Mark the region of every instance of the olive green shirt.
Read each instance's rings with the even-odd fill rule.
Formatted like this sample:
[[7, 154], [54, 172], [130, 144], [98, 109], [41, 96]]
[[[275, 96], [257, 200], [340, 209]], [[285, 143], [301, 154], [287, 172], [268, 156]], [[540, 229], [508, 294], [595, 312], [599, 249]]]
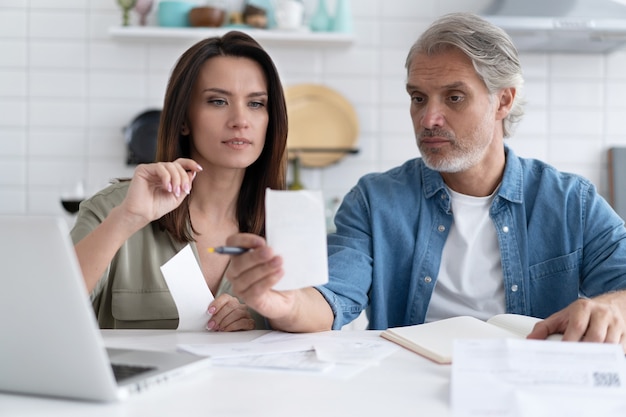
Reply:
[[[174, 329], [178, 326], [178, 312], [160, 268], [188, 244], [178, 242], [154, 221], [131, 236], [118, 251], [90, 295], [100, 328], [129, 328]], [[130, 182], [124, 181], [109, 186], [81, 203], [77, 218], [71, 233], [72, 240], [75, 244], [87, 235], [105, 219], [111, 210], [122, 202], [128, 190]], [[224, 293], [231, 294], [231, 283], [223, 276], [215, 298]], [[265, 319], [249, 308], [258, 330], [267, 328]], [[191, 241], [190, 245], [197, 260], [198, 255], [195, 243]]]

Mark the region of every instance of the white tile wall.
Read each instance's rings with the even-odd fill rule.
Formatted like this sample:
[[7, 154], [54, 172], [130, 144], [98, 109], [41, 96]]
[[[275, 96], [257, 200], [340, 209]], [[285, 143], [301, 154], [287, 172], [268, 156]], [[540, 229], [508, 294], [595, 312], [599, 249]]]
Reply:
[[[125, 165], [125, 147], [122, 128], [146, 108], [160, 108], [169, 72], [178, 57], [192, 41], [151, 42], [114, 40], [108, 36], [108, 27], [120, 24], [121, 13], [115, 0], [1, 0], [0, 5], [0, 213], [63, 213], [59, 200], [62, 193], [81, 180], [89, 193], [101, 188], [111, 178], [131, 175], [133, 170]], [[345, 194], [362, 174], [392, 167], [417, 154], [404, 87], [404, 59], [410, 45], [434, 17], [446, 12], [462, 10], [479, 11], [492, 0], [353, 0], [352, 4], [356, 42], [348, 48], [309, 48], [268, 46], [286, 85], [304, 82], [323, 83], [341, 92], [354, 104], [360, 121], [359, 154], [349, 155], [337, 164], [324, 169], [304, 169], [302, 180], [310, 188], [322, 188], [328, 199]], [[626, 145], [626, 100], [626, 50], [607, 55], [522, 54], [526, 79], [527, 113], [518, 131], [508, 142], [520, 155], [540, 158], [560, 168], [586, 175], [606, 194], [606, 149], [613, 145]], [[308, 12], [315, 8], [316, 0], [304, 0]], [[242, 0], [230, 0], [231, 8], [240, 7]]]

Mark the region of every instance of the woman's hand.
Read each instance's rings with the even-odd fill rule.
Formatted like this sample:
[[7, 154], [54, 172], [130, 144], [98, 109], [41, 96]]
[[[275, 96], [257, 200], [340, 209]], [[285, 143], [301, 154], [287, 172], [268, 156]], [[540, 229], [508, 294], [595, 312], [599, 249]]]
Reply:
[[255, 321], [252, 317], [246, 305], [239, 302], [237, 298], [227, 294], [222, 294], [215, 299], [209, 306], [208, 311], [212, 316], [207, 325], [207, 330], [220, 331], [229, 331], [252, 330], [255, 328]]
[[184, 199], [191, 191], [193, 179], [202, 168], [193, 160], [185, 158], [180, 158], [172, 162], [161, 162], [137, 165], [126, 197], [120, 206], [127, 214], [136, 218], [142, 223], [147, 224], [159, 218], [179, 206]]

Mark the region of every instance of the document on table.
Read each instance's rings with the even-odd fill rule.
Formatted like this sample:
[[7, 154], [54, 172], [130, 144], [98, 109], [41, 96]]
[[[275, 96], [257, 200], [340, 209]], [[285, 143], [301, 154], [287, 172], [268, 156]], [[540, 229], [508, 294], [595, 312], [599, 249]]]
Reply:
[[327, 372], [330, 368], [332, 375], [344, 378], [350, 377], [371, 365], [375, 364], [400, 348], [396, 345], [382, 339], [376, 334], [358, 332], [353, 335], [340, 334], [336, 331], [294, 334], [275, 331], [266, 334], [250, 342], [238, 343], [179, 344], [177, 349], [198, 355], [212, 356], [214, 366], [251, 367], [295, 372], [304, 371]]
[[583, 343], [509, 339], [477, 340], [455, 340], [451, 377], [451, 404], [454, 417], [536, 417], [560, 415], [574, 417], [626, 415], [626, 360], [621, 346], [613, 344]]
[[283, 258], [284, 277], [274, 286], [274, 289], [283, 291], [324, 284], [328, 281], [328, 270], [326, 232], [325, 209], [321, 191], [308, 190], [288, 191], [267, 189], [265, 201], [266, 217], [266, 232], [267, 242], [277, 254]]
[[177, 254], [160, 268], [163, 274], [178, 311], [179, 318], [179, 322], [177, 330], [188, 331], [193, 331], [206, 330], [206, 325], [211, 316], [207, 312], [208, 306], [215, 299], [205, 280], [200, 267], [194, 255], [190, 245], [187, 245]]

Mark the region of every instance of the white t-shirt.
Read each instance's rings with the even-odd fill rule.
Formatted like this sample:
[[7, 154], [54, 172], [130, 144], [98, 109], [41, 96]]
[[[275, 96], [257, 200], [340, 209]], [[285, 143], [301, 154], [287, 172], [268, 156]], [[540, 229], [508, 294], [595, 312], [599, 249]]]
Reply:
[[426, 315], [426, 322], [434, 321], [461, 315], [469, 315], [485, 320], [496, 314], [505, 313], [505, 303], [501, 257], [495, 227], [489, 215], [489, 210], [495, 194], [485, 197], [476, 197], [464, 195], [448, 189], [451, 197], [452, 210], [454, 219], [444, 246], [439, 273]]

